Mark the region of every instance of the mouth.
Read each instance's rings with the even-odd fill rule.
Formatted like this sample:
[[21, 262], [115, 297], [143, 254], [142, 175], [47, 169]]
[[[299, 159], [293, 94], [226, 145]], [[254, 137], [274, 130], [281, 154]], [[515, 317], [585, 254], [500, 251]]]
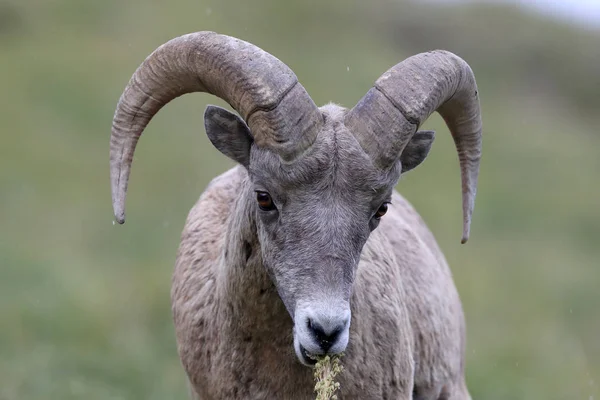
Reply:
[[315, 356], [311, 355], [302, 345], [299, 345], [300, 354], [300, 360], [304, 365], [309, 366], [313, 366], [315, 365], [317, 361]]

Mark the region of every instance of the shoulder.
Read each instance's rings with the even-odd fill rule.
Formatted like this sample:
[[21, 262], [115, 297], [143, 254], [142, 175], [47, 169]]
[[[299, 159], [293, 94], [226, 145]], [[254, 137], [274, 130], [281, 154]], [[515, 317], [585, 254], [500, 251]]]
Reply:
[[214, 225], [219, 228], [226, 224], [228, 215], [230, 214], [234, 201], [239, 193], [239, 189], [247, 175], [245, 170], [242, 166], [237, 166], [212, 179], [196, 203], [189, 212], [185, 226], [184, 231], [193, 231], [201, 228], [209, 228]]
[[413, 252], [420, 253], [424, 251], [433, 255], [440, 263], [445, 264], [445, 260], [434, 236], [425, 222], [411, 203], [395, 190], [392, 197], [392, 204], [389, 211], [382, 219], [381, 225], [379, 227], [380, 233], [388, 237], [393, 243], [396, 251], [401, 252], [409, 249]]
[[223, 245], [229, 218], [246, 175], [245, 170], [241, 167], [234, 167], [211, 181], [189, 213], [183, 230], [177, 260], [178, 266], [182, 265], [189, 269], [193, 265], [205, 265], [217, 259]]

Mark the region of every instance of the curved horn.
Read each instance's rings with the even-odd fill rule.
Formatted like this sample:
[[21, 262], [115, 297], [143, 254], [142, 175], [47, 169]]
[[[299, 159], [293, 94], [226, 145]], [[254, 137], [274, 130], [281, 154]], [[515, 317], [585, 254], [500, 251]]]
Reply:
[[294, 73], [281, 61], [254, 45], [231, 37], [210, 32], [198, 32], [176, 38], [159, 47], [136, 70], [120, 98], [114, 115], [110, 145], [110, 164], [113, 208], [117, 222], [123, 223], [125, 218], [124, 206], [131, 165], [137, 141], [152, 118], [161, 108], [176, 97], [193, 92], [208, 92], [221, 98], [230, 104], [248, 123], [257, 145], [266, 147], [276, 152], [285, 160], [293, 159], [313, 142], [322, 119], [317, 107], [297, 79]]
[[438, 50], [413, 56], [391, 68], [378, 79], [373, 87], [347, 115], [345, 121], [348, 128], [353, 131], [364, 150], [380, 168], [389, 168], [399, 157], [405, 146], [419, 127], [433, 112], [438, 111], [445, 121], [453, 137], [459, 157], [461, 172], [463, 202], [463, 231], [462, 244], [468, 240], [472, 213], [476, 194], [482, 143], [482, 126], [476, 81], [471, 69], [465, 61], [450, 52]]

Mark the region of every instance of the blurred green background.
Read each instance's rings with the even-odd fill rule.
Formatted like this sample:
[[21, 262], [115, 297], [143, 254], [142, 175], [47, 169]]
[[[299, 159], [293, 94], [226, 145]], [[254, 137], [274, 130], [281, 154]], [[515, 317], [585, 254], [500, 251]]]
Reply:
[[386, 69], [412, 54], [440, 47], [458, 53], [471, 64], [479, 81], [484, 123], [484, 154], [471, 240], [466, 246], [459, 246], [461, 226], [459, 168], [450, 136], [437, 113], [424, 126], [439, 131], [429, 160], [402, 180], [398, 189], [416, 206], [435, 234], [453, 270], [468, 322], [467, 376], [474, 399], [597, 399], [600, 395], [600, 153], [600, 31], [550, 20], [515, 8], [496, 5], [435, 5], [386, 0], [313, 2], [268, 0], [153, 1], [1, 0], [0, 5], [0, 115], [2, 138], [0, 146], [0, 399], [187, 399], [184, 375], [177, 356], [170, 311], [170, 279], [179, 237], [187, 213], [210, 179], [233, 165], [211, 147], [203, 131], [202, 114], [206, 103], [224, 104], [209, 95], [195, 94], [176, 99], [157, 115], [139, 144], [129, 192], [127, 225], [113, 226], [108, 173], [108, 144], [112, 115], [121, 92], [137, 65], [161, 43], [185, 33], [207, 29], [233, 35], [258, 45], [289, 64], [318, 105], [332, 101], [351, 108]]

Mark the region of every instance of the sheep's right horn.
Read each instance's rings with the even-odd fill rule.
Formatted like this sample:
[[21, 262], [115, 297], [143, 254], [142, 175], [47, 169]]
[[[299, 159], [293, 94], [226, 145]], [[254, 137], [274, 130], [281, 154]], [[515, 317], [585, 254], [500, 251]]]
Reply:
[[291, 160], [314, 141], [322, 118], [316, 106], [291, 70], [277, 58], [251, 44], [231, 37], [210, 32], [198, 32], [179, 37], [166, 43], [153, 52], [135, 72], [120, 99], [114, 116], [110, 146], [110, 163], [113, 206], [117, 222], [124, 223], [124, 205], [132, 160], [137, 142], [143, 131], [154, 115], [167, 103], [180, 95], [193, 92], [208, 92], [225, 100], [246, 120], [254, 137], [255, 145], [266, 147], [276, 152], [285, 160]]
[[482, 123], [476, 82], [472, 70], [466, 62], [456, 55], [446, 51], [433, 51], [413, 56], [391, 68], [378, 79], [374, 86], [346, 116], [346, 125], [355, 135], [366, 153], [370, 155], [376, 165], [383, 169], [390, 167], [400, 156], [406, 145], [418, 128], [433, 112], [438, 111], [444, 119], [453, 137], [460, 161], [463, 197], [463, 231], [462, 244], [468, 240], [472, 213], [476, 194], [482, 143]]

